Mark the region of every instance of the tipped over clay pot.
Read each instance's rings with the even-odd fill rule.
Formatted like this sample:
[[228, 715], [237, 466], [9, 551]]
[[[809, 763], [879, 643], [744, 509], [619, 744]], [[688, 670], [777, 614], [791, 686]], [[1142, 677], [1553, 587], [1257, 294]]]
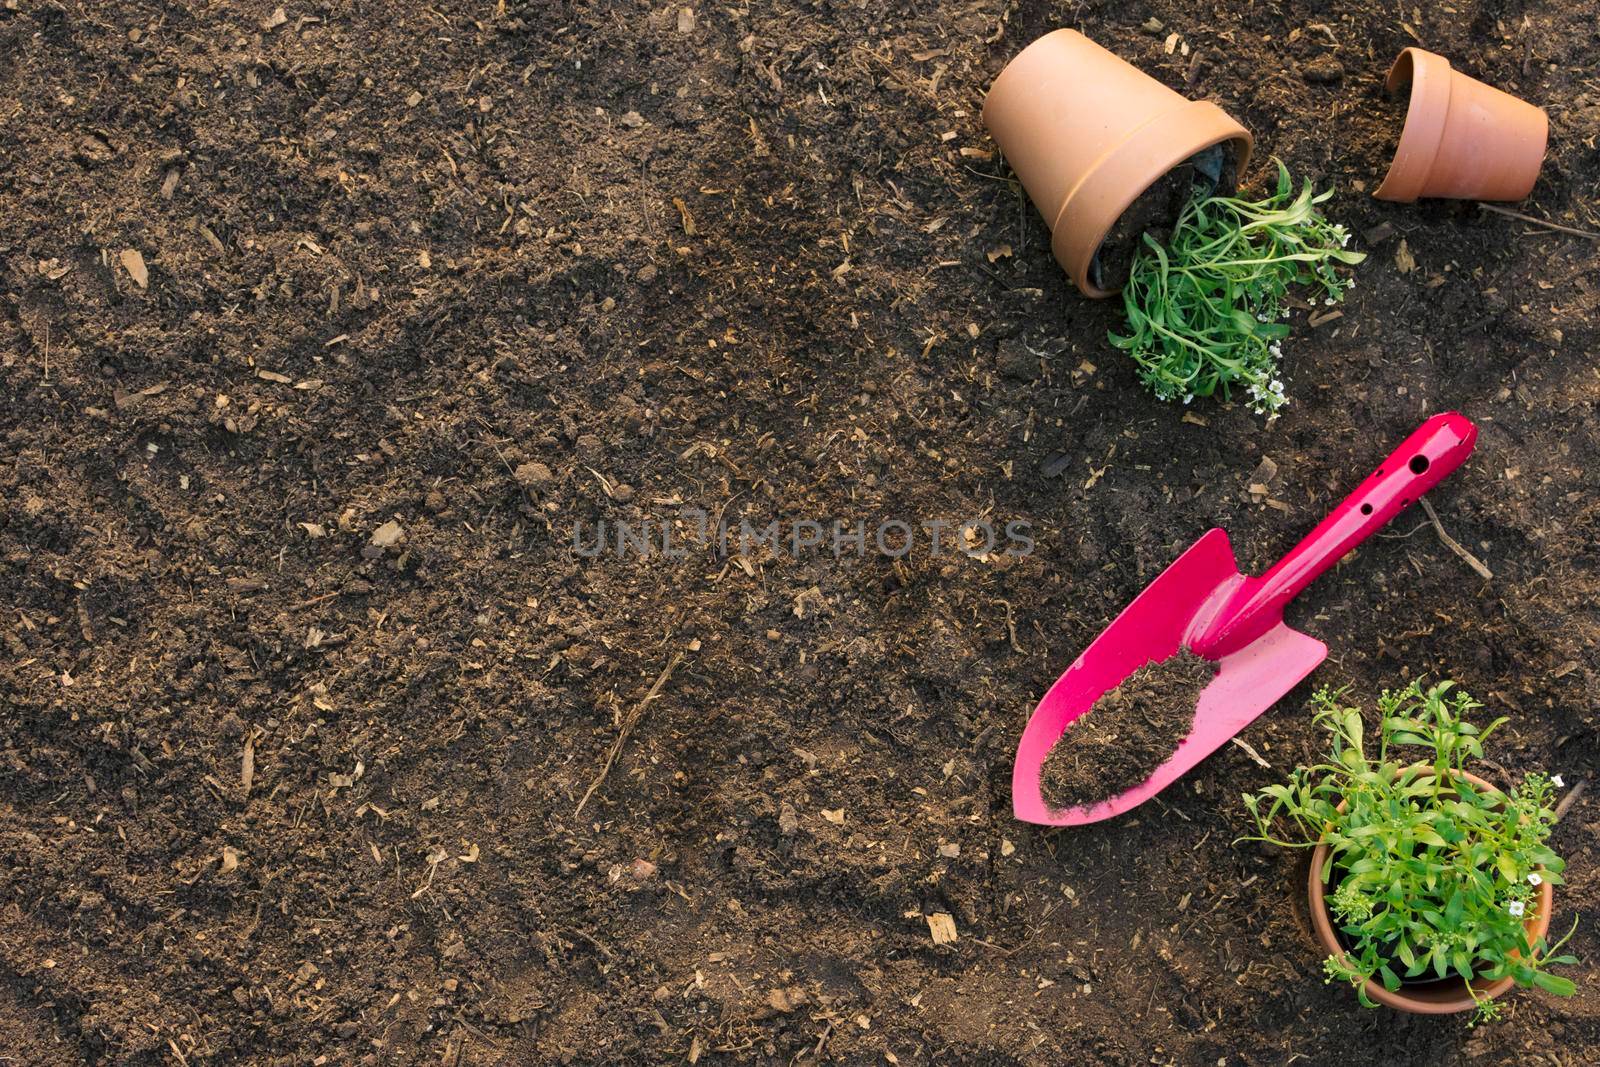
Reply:
[[1209, 171], [1212, 182], [1231, 193], [1235, 176], [1245, 169], [1253, 144], [1251, 134], [1213, 103], [1187, 99], [1075, 31], [1063, 29], [1045, 35], [1026, 47], [1004, 68], [989, 91], [983, 107], [984, 122], [1052, 231], [1052, 251], [1082, 293], [1097, 298], [1112, 295], [1097, 276], [1096, 257], [1113, 225], [1144, 192], [1175, 167], [1190, 161]]
[[[1365, 991], [1371, 999], [1394, 1009], [1419, 1014], [1449, 1014], [1474, 1010], [1477, 1003], [1465, 980], [1453, 973], [1446, 979], [1405, 981], [1399, 990], [1391, 992], [1376, 977], [1365, 982]], [[1328, 846], [1319, 844], [1311, 855], [1308, 884], [1309, 912], [1313, 933], [1320, 948], [1330, 956], [1342, 955], [1346, 950], [1335, 929], [1326, 900], [1334, 886], [1323, 883], [1320, 873], [1329, 856]], [[1541, 884], [1534, 910], [1523, 926], [1531, 944], [1547, 935], [1553, 907], [1553, 883], [1547, 880]], [[1507, 976], [1496, 980], [1476, 979], [1470, 984], [1481, 1000], [1496, 999], [1514, 986], [1514, 978]], [[1498, 795], [1501, 791], [1485, 780], [1468, 772], [1457, 772], [1481, 791]], [[1418, 777], [1433, 777], [1429, 772]]]
[[1392, 94], [1410, 84], [1409, 103], [1401, 137], [1389, 172], [1374, 195], [1380, 199], [1409, 203], [1423, 197], [1509, 201], [1524, 199], [1532, 190], [1542, 165], [1548, 137], [1548, 118], [1543, 110], [1452, 69], [1447, 59], [1419, 48], [1404, 48], [1389, 71], [1385, 89]]

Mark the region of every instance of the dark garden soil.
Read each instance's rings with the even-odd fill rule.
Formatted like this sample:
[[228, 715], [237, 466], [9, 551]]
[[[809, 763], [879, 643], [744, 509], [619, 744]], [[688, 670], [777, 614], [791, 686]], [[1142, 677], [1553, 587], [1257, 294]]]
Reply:
[[[1311, 756], [1310, 687], [1346, 684], [1363, 701], [1417, 673], [1448, 675], [1511, 719], [1485, 773], [1503, 782], [1540, 768], [1586, 783], [1600, 758], [1600, 449], [1596, 243], [1461, 204], [1387, 205], [1370, 199], [1389, 150], [1363, 122], [1393, 54], [1414, 40], [1550, 109], [1552, 152], [1525, 214], [1597, 230], [1600, 26], [1593, 2], [1233, 3], [781, 0], [747, 7], [594, 0], [150, 4], [0, 0], [0, 701], [0, 1057], [28, 1065], [716, 1063], [1082, 1064], [1593, 1063], [1600, 1058], [1600, 788], [1573, 804], [1554, 836], [1570, 863], [1555, 926], [1580, 917], [1576, 998], [1517, 993], [1495, 1027], [1361, 1010], [1347, 989], [1326, 986], [1299, 914], [1297, 858], [1233, 842], [1247, 826], [1239, 799]], [[1261, 190], [1275, 156], [1339, 194], [1328, 205], [1371, 254], [1341, 317], [1295, 315], [1284, 374], [1293, 405], [1270, 427], [1238, 405], [1161, 406], [1105, 341], [1120, 304], [1077, 298], [977, 118], [984, 87], [1025, 41], [1073, 25], [1178, 88], [1218, 100], [1259, 138], [1246, 189]], [[1203, 530], [1225, 525], [1247, 571], [1272, 562], [1427, 414], [1455, 407], [1483, 428], [1475, 459], [1431, 495], [1444, 528], [1493, 570], [1481, 579], [1412, 511], [1316, 584], [1289, 617], [1333, 650], [1313, 677], [1243, 735], [1270, 769], [1231, 744], [1137, 813], [1084, 829], [1051, 832], [1011, 818], [1010, 758], [1032, 703], [1118, 610]], [[771, 551], [575, 554], [574, 524], [670, 522], [686, 507], [759, 528], [776, 519], [1030, 522], [1033, 553]]]
[[1164, 661], [1149, 661], [1100, 698], [1077, 719], [1050, 751], [1041, 770], [1042, 795], [1053, 808], [1061, 810], [1110, 799], [1145, 781], [1179, 746], [1193, 729], [1197, 701], [1216, 673], [1214, 665], [1184, 648]]
[[1159, 242], [1166, 242], [1185, 205], [1196, 195], [1196, 188], [1203, 180], [1190, 165], [1184, 164], [1168, 172], [1141, 193], [1114, 223], [1095, 255], [1090, 279], [1103, 288], [1119, 288], [1128, 280], [1137, 253], [1144, 245], [1143, 237], [1146, 233]]

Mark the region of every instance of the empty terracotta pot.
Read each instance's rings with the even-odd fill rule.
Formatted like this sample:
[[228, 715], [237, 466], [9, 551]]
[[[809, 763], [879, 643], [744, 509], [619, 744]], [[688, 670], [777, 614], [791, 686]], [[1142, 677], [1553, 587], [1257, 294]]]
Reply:
[[1062, 28], [1032, 42], [1005, 67], [989, 91], [983, 107], [984, 122], [1052, 231], [1052, 251], [1082, 293], [1097, 298], [1112, 295], [1091, 276], [1091, 264], [1114, 223], [1145, 190], [1175, 167], [1211, 148], [1227, 145], [1233, 156], [1222, 181], [1231, 193], [1232, 177], [1245, 169], [1253, 144], [1251, 134], [1213, 103], [1187, 99], [1075, 31]]
[[[1404, 984], [1399, 991], [1391, 992], [1376, 978], [1365, 982], [1365, 991], [1372, 1000], [1398, 1010], [1421, 1014], [1447, 1014], [1472, 1010], [1477, 1005], [1465, 981], [1455, 974], [1445, 979]], [[1319, 875], [1329, 855], [1326, 845], [1318, 845], [1312, 852], [1308, 885], [1310, 918], [1314, 935], [1320, 947], [1329, 955], [1342, 955], [1346, 949], [1337, 936], [1325, 898], [1326, 888]], [[1530, 941], [1544, 937], [1548, 931], [1553, 905], [1553, 884], [1546, 880], [1541, 885], [1534, 912], [1524, 924]], [[1497, 980], [1476, 979], [1471, 984], [1481, 999], [1494, 999], [1509, 991], [1515, 980], [1508, 976]], [[1498, 794], [1499, 790], [1488, 782], [1470, 773], [1463, 772], [1463, 776], [1479, 789]], [[1346, 804], [1341, 803], [1338, 810], [1343, 811]]]
[[1408, 203], [1424, 197], [1504, 201], [1524, 199], [1532, 190], [1542, 165], [1548, 137], [1548, 118], [1541, 109], [1452, 69], [1447, 59], [1412, 46], [1401, 51], [1389, 73], [1385, 87], [1391, 94], [1410, 83], [1409, 105], [1395, 157], [1385, 179], [1374, 195], [1381, 199]]

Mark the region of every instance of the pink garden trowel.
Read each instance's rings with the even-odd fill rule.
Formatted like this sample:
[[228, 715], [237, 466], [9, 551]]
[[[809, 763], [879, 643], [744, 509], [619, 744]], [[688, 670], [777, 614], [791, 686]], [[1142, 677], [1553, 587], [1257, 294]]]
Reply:
[[[1295, 548], [1261, 577], [1245, 577], [1239, 571], [1225, 530], [1212, 528], [1159, 575], [1110, 625], [1059, 678], [1033, 712], [1019, 745], [1013, 776], [1014, 812], [1019, 819], [1049, 825], [1083, 825], [1116, 816], [1146, 801], [1187, 772], [1279, 700], [1327, 656], [1325, 644], [1284, 624], [1283, 608], [1313, 580], [1461, 465], [1473, 451], [1478, 429], [1459, 413], [1445, 413], [1430, 418]], [[1105, 802], [1054, 811], [1041, 796], [1041, 764], [1063, 733], [1101, 697], [1146, 663], [1168, 659], [1184, 646], [1218, 665], [1218, 672], [1199, 697], [1192, 732], [1146, 781]]]

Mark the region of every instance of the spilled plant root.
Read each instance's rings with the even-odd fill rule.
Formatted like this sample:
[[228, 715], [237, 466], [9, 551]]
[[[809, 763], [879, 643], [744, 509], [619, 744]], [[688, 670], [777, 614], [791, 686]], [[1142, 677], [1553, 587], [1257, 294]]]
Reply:
[[1047, 757], [1042, 767], [1042, 794], [1047, 803], [1058, 810], [1102, 802], [1141, 783], [1172, 754], [1192, 730], [1199, 696], [1215, 675], [1213, 663], [1184, 649], [1166, 660], [1147, 662], [1116, 688], [1107, 692], [1062, 735]]

